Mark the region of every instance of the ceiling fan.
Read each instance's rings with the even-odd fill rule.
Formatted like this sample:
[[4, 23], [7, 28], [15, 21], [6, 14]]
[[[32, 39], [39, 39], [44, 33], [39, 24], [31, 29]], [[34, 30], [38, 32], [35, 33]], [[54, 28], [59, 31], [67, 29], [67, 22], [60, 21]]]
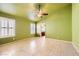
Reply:
[[43, 18], [41, 17], [45, 16], [49, 14], [43, 10], [42, 9], [44, 5], [45, 4], [39, 3], [34, 3], [36, 4], [32, 4], [28, 6], [33, 7], [32, 9], [28, 9], [28, 13], [27, 14], [30, 20], [35, 21], [41, 20], [38, 18]]
[[42, 17], [48, 15], [48, 13], [46, 12], [44, 12], [41, 10], [42, 6], [39, 2], [37, 5], [36, 3], [36, 9], [38, 10], [37, 15], [38, 17]]

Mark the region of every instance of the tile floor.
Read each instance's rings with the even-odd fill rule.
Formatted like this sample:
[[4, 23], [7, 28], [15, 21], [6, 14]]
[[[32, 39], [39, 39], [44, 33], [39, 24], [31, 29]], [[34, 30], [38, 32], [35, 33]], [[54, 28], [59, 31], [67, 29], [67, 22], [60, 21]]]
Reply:
[[28, 38], [21, 40], [9, 43], [1, 45], [0, 46], [0, 56], [79, 56], [79, 53], [76, 51], [71, 42], [62, 41], [62, 40], [53, 39], [42, 37], [38, 38], [40, 37], [34, 37], [32, 38]]

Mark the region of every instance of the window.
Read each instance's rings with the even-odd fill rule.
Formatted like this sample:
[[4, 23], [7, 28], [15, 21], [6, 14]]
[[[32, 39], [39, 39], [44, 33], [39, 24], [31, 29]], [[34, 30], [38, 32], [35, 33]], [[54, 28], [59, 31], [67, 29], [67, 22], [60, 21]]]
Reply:
[[45, 32], [46, 28], [45, 30], [45, 23], [38, 23], [37, 26], [37, 33], [40, 34], [41, 32]]
[[40, 34], [41, 32], [41, 23], [38, 23], [37, 26], [37, 33]]
[[35, 34], [35, 23], [31, 23], [30, 28], [31, 26], [31, 34]]
[[16, 20], [7, 18], [1, 17], [0, 17], [0, 38], [10, 37], [15, 36], [15, 21]]

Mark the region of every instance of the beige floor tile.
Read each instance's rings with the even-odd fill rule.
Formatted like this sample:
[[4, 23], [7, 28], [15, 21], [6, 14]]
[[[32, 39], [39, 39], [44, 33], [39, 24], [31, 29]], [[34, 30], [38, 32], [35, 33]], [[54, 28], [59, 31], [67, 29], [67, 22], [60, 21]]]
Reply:
[[79, 56], [79, 54], [75, 49], [71, 43], [71, 42], [62, 41], [62, 40], [53, 39], [42, 37], [34, 37], [32, 38], [28, 38], [21, 40], [9, 43], [1, 45], [0, 46], [0, 55], [3, 56], [3, 55], [6, 56], [4, 55], [11, 56]]

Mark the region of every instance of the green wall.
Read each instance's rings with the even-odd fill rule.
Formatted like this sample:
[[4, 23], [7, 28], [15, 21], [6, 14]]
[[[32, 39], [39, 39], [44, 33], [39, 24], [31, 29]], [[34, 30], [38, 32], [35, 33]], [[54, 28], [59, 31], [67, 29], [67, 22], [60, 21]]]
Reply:
[[73, 45], [74, 43], [76, 47], [77, 46], [79, 50], [79, 4], [75, 3], [77, 4], [73, 3], [72, 8], [72, 39]]
[[31, 21], [30, 21], [26, 18], [21, 18], [23, 17], [16, 16], [2, 12], [0, 12], [0, 16], [3, 17], [14, 18], [16, 22], [16, 36], [14, 38], [16, 40], [13, 40], [13, 38], [12, 37], [8, 38], [0, 38], [0, 44], [1, 44], [13, 41], [22, 39], [26, 38], [31, 36], [30, 31], [30, 25]]
[[[65, 6], [62, 8], [60, 8], [54, 11], [53, 12], [51, 7], [48, 11], [48, 13], [49, 13], [47, 17], [47, 19], [45, 19], [46, 25], [46, 37], [56, 39], [68, 41], [71, 41], [72, 39], [72, 6], [70, 3], [69, 5]], [[63, 3], [62, 5], [64, 5]], [[51, 6], [52, 6], [52, 5], [51, 4]]]
[[[60, 9], [57, 5], [57, 7], [56, 6], [54, 7], [59, 9], [55, 9], [55, 11], [53, 7], [52, 9], [52, 6], [54, 4], [51, 4], [49, 5], [48, 3], [49, 6], [47, 7], [45, 8], [47, 8], [48, 16], [43, 17], [42, 21], [43, 19], [46, 23], [46, 37], [49, 37], [50, 38], [63, 40], [70, 41], [72, 40], [72, 30], [71, 32], [72, 28], [72, 8], [71, 4], [64, 6], [65, 5], [63, 4], [59, 6], [62, 6], [63, 5], [62, 9], [61, 7]], [[2, 12], [0, 12], [0, 16], [11, 18], [15, 18], [16, 22], [16, 33], [15, 40], [12, 39], [14, 38], [5, 38], [1, 39], [0, 37], [0, 44], [1, 44], [13, 41], [23, 39], [28, 37], [32, 37], [32, 35], [30, 33], [30, 26], [31, 20], [30, 22], [28, 18], [24, 18], [19, 16], [16, 16]], [[51, 7], [50, 6], [50, 5], [51, 5]]]

